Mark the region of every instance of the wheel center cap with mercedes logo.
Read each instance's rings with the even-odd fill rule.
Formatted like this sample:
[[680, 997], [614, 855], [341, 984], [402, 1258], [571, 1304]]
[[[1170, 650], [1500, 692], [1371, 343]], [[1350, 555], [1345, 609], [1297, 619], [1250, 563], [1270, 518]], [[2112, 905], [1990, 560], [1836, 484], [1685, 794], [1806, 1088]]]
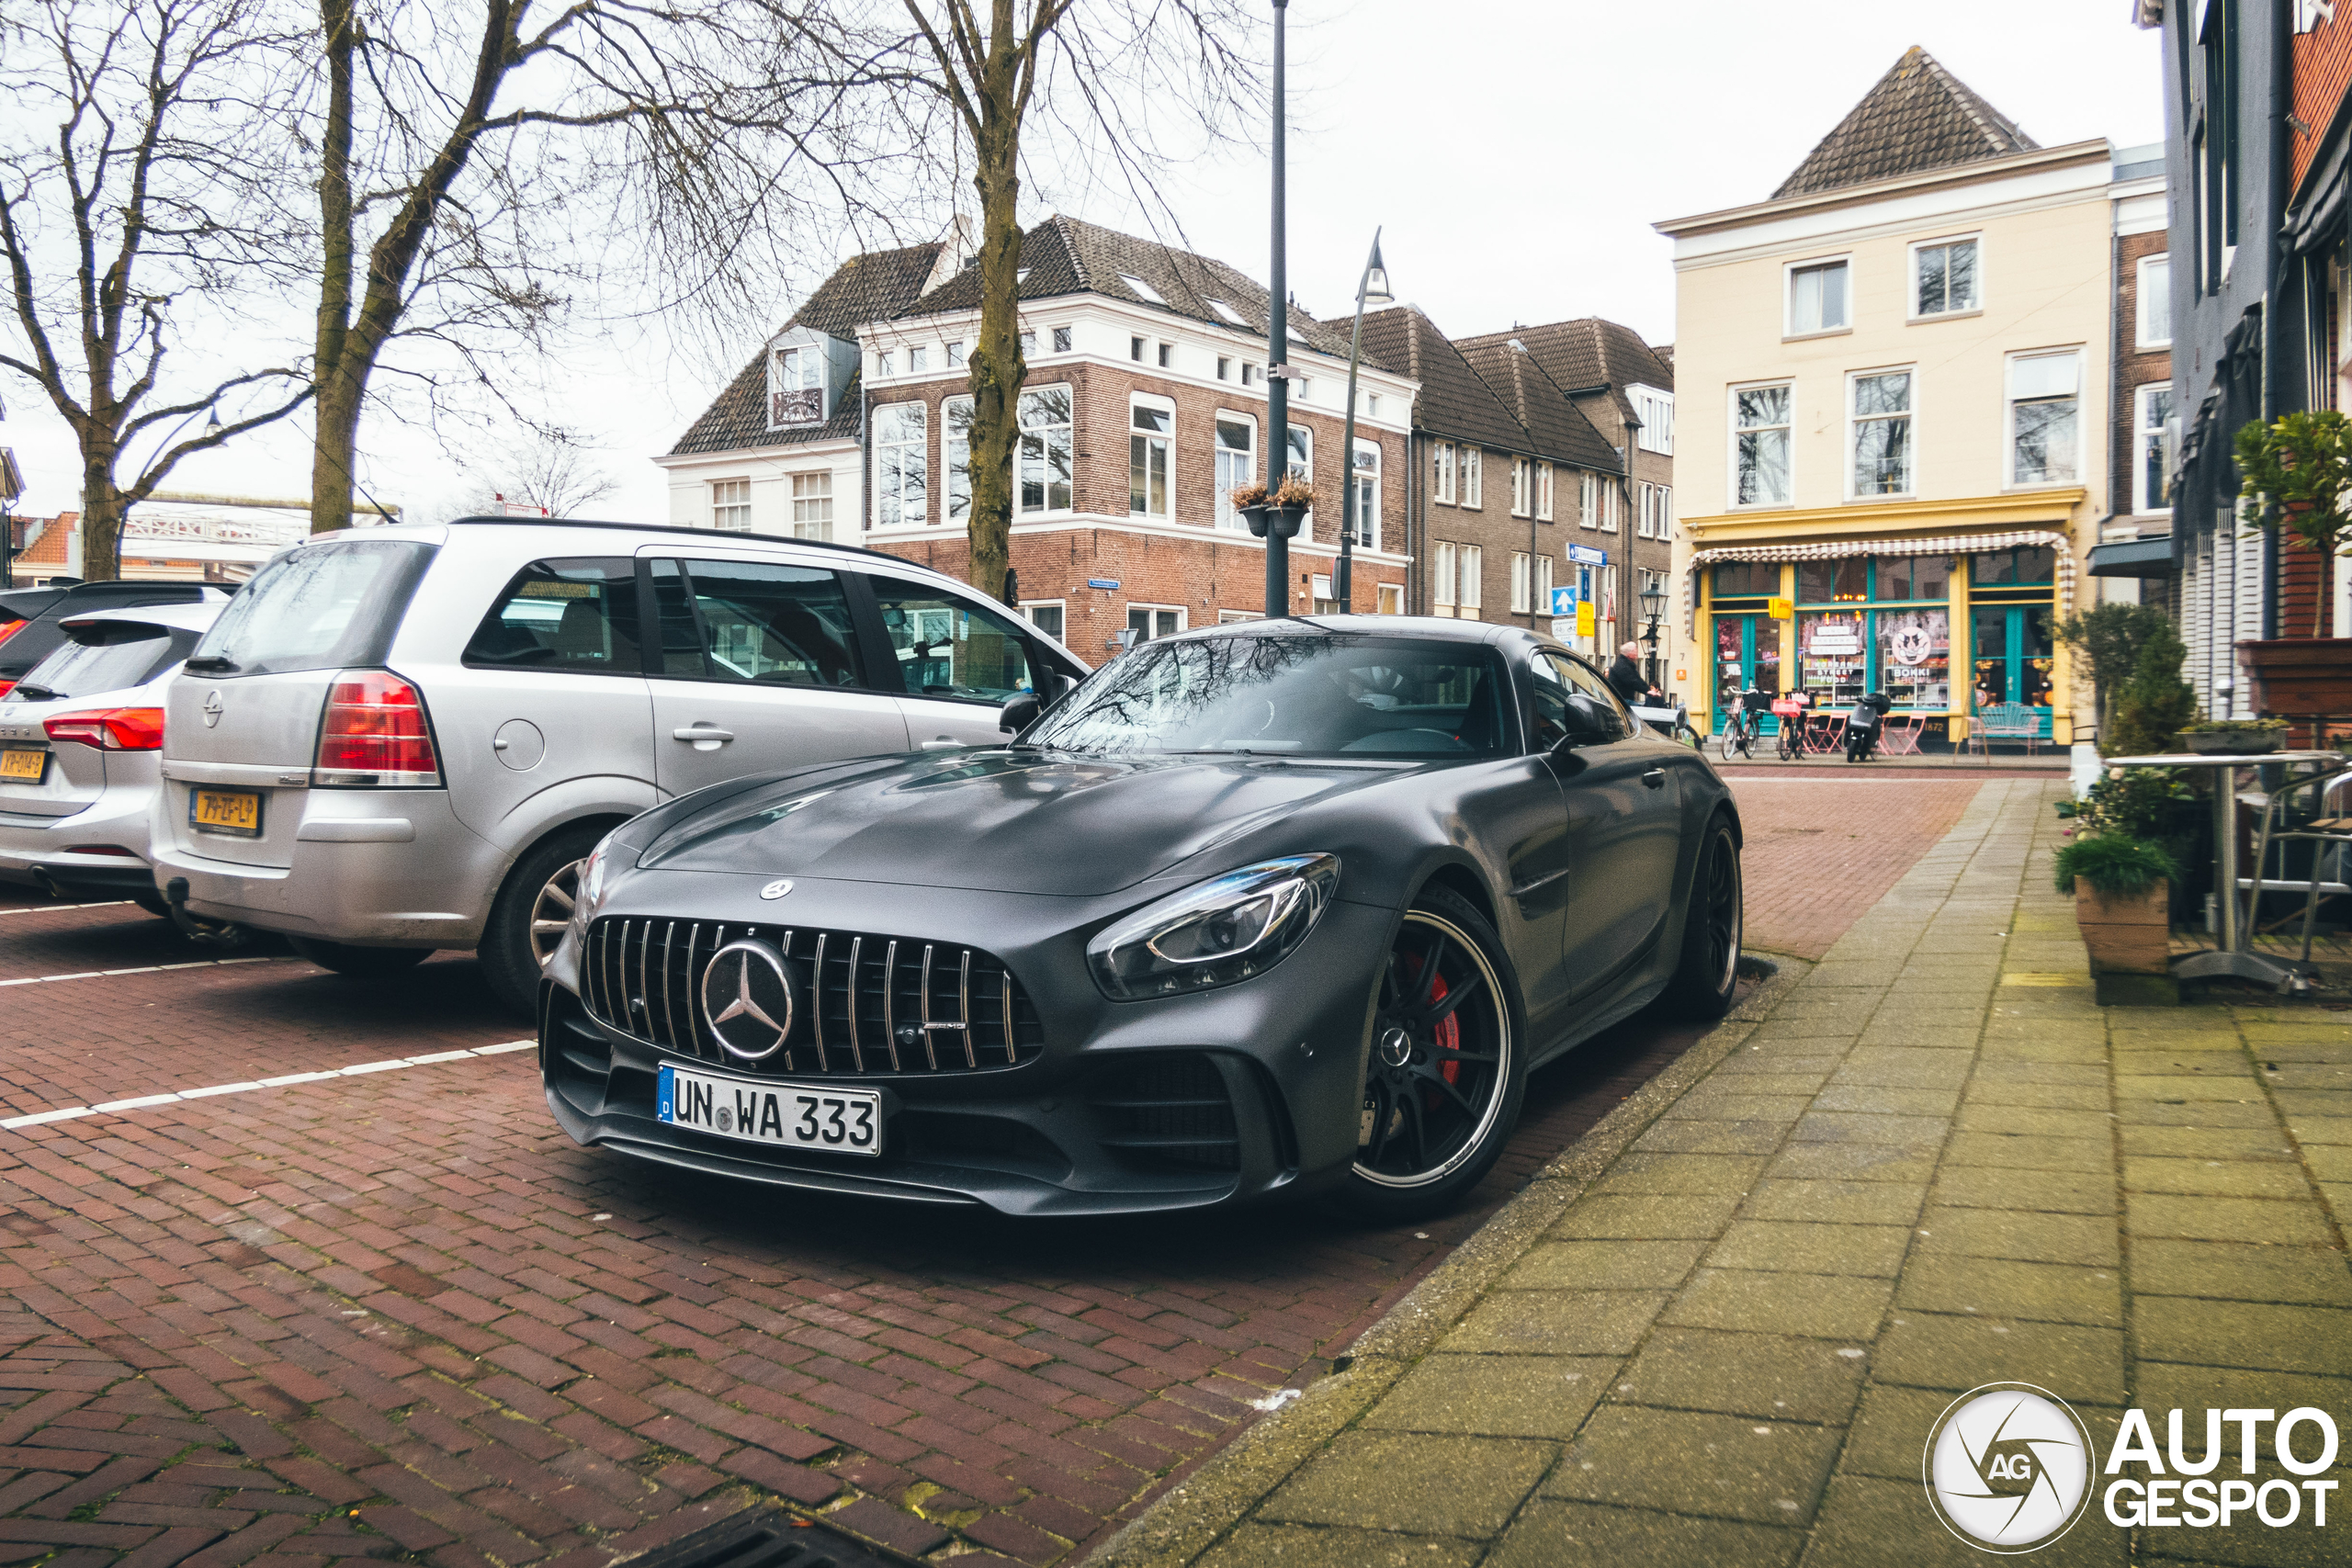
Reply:
[[776, 953], [765, 943], [742, 939], [721, 946], [704, 970], [700, 989], [705, 1017], [723, 1050], [747, 1062], [763, 1059], [782, 1047], [790, 1032], [795, 1014], [795, 989], [790, 974]]
[[207, 694], [199, 709], [207, 728], [216, 727], [224, 710], [220, 692], [217, 688]]

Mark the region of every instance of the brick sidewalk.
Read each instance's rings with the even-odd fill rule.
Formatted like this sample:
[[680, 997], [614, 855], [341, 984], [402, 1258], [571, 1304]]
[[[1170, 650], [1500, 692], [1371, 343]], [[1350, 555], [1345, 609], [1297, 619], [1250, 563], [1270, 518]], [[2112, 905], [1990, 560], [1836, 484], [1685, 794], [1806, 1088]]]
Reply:
[[[1737, 1017], [1537, 1181], [1488, 1230], [1359, 1343], [1356, 1360], [1181, 1486], [1097, 1560], [1106, 1565], [1430, 1563], [1863, 1564], [1984, 1562], [1931, 1513], [1920, 1482], [1923, 1447], [1939, 1411], [1987, 1382], [2030, 1382], [2074, 1404], [2104, 1457], [2128, 1405], [2149, 1410], [2161, 1445], [2168, 1409], [2190, 1409], [2189, 1452], [2203, 1450], [2202, 1406], [2352, 1415], [2352, 1287], [2340, 1225], [2352, 1211], [2352, 1030], [2334, 1013], [2268, 1008], [2098, 1009], [2069, 902], [2049, 889], [2057, 786], [1995, 784], [1815, 968]], [[2326, 1533], [2305, 1508], [2288, 1529], [2119, 1528], [2091, 1510], [2038, 1562], [2117, 1563], [2155, 1557], [2246, 1564], [2343, 1562], [2347, 1493], [2337, 1491]], [[2263, 1440], [2251, 1484], [2288, 1480]], [[2352, 1482], [2352, 1451], [2325, 1474]]]
[[1865, 779], [1792, 774], [1762, 776], [1734, 770], [1732, 779], [1746, 837], [1744, 864], [1747, 907], [1746, 946], [1760, 951], [1818, 959], [1956, 822], [1987, 781], [1874, 776]]

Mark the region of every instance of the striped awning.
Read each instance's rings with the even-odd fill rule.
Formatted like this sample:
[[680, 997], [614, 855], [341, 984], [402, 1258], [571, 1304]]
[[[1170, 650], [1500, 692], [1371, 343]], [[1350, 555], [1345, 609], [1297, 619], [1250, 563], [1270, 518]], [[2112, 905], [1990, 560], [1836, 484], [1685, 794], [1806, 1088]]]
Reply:
[[2051, 530], [2021, 530], [1917, 539], [1855, 538], [1713, 547], [1694, 551], [1684, 581], [1685, 635], [1694, 634], [1698, 576], [1704, 568], [1720, 562], [1806, 560], [1834, 558], [1863, 555], [1962, 555], [2023, 547], [2049, 547], [2056, 556], [2058, 612], [2061, 617], [2071, 613], [2076, 567], [2068, 536]]

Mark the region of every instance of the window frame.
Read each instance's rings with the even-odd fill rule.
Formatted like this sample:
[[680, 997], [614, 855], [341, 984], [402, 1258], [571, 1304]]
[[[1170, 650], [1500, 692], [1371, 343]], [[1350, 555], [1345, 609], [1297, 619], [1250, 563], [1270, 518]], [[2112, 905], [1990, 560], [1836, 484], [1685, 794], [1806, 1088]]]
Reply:
[[[1188, 607], [1184, 605], [1128, 601], [1123, 607], [1131, 622], [1135, 614], [1138, 611], [1152, 615], [1171, 614], [1177, 618], [1173, 630], [1160, 635], [1176, 636], [1189, 630]], [[1140, 640], [1130, 647], [1142, 645]]]
[[1640, 422], [1635, 439], [1639, 449], [1671, 457], [1674, 449], [1675, 393], [1669, 389], [1660, 389], [1645, 383], [1633, 383], [1627, 389], [1629, 399], [1634, 405], [1635, 418]]
[[1431, 547], [1430, 566], [1430, 601], [1433, 611], [1441, 607], [1450, 615], [1456, 604], [1459, 566], [1459, 544], [1453, 541], [1434, 541]]
[[[2167, 250], [2141, 257], [2135, 264], [2134, 329], [2134, 349], [2141, 353], [2168, 351], [2172, 347], [2169, 280], [2170, 255]], [[2152, 264], [2161, 264], [2165, 273], [2166, 282], [2165, 288], [2154, 292], [2162, 299], [2163, 309], [2159, 313], [2165, 335], [2160, 339], [2151, 339], [2144, 334], [2149, 322], [2149, 302], [2152, 297], [2148, 285], [2148, 276]]]
[[[951, 409], [959, 402], [967, 407], [964, 429], [968, 433], [974, 402], [971, 393], [947, 395], [941, 400], [939, 423], [941, 524], [951, 526], [968, 523], [971, 494], [969, 434], [958, 440], [952, 434], [956, 427]], [[956, 510], [957, 473], [962, 475], [962, 511]], [[963, 460], [959, 466], [952, 456], [955, 448], [961, 448]]]
[[1434, 502], [1450, 505], [1457, 504], [1458, 446], [1455, 442], [1440, 440], [1433, 443], [1433, 473], [1432, 498]]
[[[1069, 515], [1076, 510], [1077, 451], [1075, 442], [1077, 402], [1074, 384], [1062, 382], [1023, 387], [1016, 399], [1012, 489], [1013, 514], [1016, 518]], [[1069, 470], [1065, 480], [1070, 491], [1069, 503], [1058, 507], [1050, 504], [1053, 482], [1049, 475], [1044, 483], [1046, 504], [1035, 508], [1023, 506], [1021, 466], [1023, 457], [1023, 447], [1032, 433], [1021, 421], [1021, 403], [1028, 398], [1057, 391], [1063, 393], [1068, 400], [1068, 422], [1040, 428], [1046, 431], [1061, 430], [1069, 433]]]
[[1538, 522], [1550, 523], [1555, 521], [1555, 466], [1548, 460], [1539, 460], [1536, 467], [1535, 518]]
[[1596, 470], [1584, 469], [1579, 471], [1578, 509], [1577, 520], [1579, 527], [1589, 530], [1597, 529], [1600, 506], [1599, 498], [1600, 477]]
[[[713, 531], [749, 532], [753, 528], [751, 476], [745, 475], [707, 481], [710, 510], [710, 527]], [[722, 499], [721, 491], [733, 486], [741, 486], [740, 498], [732, 497]], [[741, 521], [721, 521], [722, 513], [741, 512]]]
[[[793, 538], [830, 542], [833, 539], [834, 471], [830, 468], [794, 471], [786, 476], [791, 509], [789, 525]], [[802, 508], [822, 502], [824, 515], [820, 519], [804, 519]], [[822, 493], [803, 494], [803, 483], [820, 480], [823, 483]], [[821, 532], [803, 531], [821, 526]]]
[[1532, 458], [1515, 457], [1511, 458], [1511, 501], [1510, 515], [1515, 518], [1528, 518], [1532, 516]]
[[[1797, 455], [1794, 433], [1797, 412], [1792, 376], [1735, 383], [1727, 387], [1727, 476], [1729, 486], [1726, 501], [1728, 510], [1749, 512], [1793, 508], [1798, 492]], [[1784, 467], [1787, 491], [1781, 499], [1743, 502], [1739, 498], [1740, 470], [1739, 439], [1744, 429], [1781, 431], [1785, 434]], [[1782, 389], [1789, 396], [1783, 423], [1743, 428], [1739, 423], [1739, 398], [1742, 393]]]
[[[1906, 324], [1921, 324], [1981, 315], [1985, 308], [1984, 244], [1983, 231], [1972, 231], [1909, 242], [1906, 246]], [[1923, 251], [1963, 243], [1973, 244], [1976, 252], [1974, 277], [1975, 303], [1962, 309], [1928, 312], [1918, 310], [1919, 258]]]
[[[1808, 257], [1783, 263], [1781, 282], [1782, 341], [1795, 341], [1851, 333], [1853, 326], [1855, 287], [1853, 252]], [[1794, 283], [1801, 273], [1843, 266], [1845, 270], [1845, 320], [1841, 324], [1800, 331], [1795, 324]]]
[[[1049, 637], [1057, 643], [1066, 643], [1068, 626], [1067, 600], [1060, 598], [1020, 601], [1016, 607], [1023, 619], [1038, 631], [1040, 635]], [[1039, 624], [1034, 612], [1044, 609], [1052, 609], [1060, 616], [1062, 630], [1049, 633]]]
[[[1361, 490], [1363, 478], [1370, 476], [1369, 497], [1358, 492], [1353, 517], [1358, 535], [1354, 547], [1359, 550], [1379, 551], [1382, 528], [1382, 498], [1385, 450], [1377, 440], [1356, 437], [1346, 481]], [[1373, 460], [1368, 468], [1355, 459], [1369, 454]]]
[[[1257, 415], [1220, 407], [1214, 412], [1212, 423], [1212, 469], [1216, 491], [1214, 514], [1215, 525], [1223, 531], [1247, 533], [1249, 525], [1230, 502], [1231, 490], [1255, 481], [1259, 471], [1261, 423]], [[1245, 425], [1251, 434], [1239, 484], [1228, 486], [1216, 477], [1216, 465], [1224, 463], [1227, 454], [1234, 449], [1223, 446], [1216, 426], [1228, 423]]]
[[1065, 354], [1073, 352], [1074, 335], [1072, 325], [1063, 324], [1051, 327], [1049, 341], [1054, 354]]
[[[1164, 522], [1174, 521], [1176, 483], [1174, 468], [1178, 415], [1174, 399], [1158, 394], [1132, 390], [1129, 397], [1130, 417], [1128, 430], [1130, 441], [1130, 510], [1127, 516]], [[1164, 486], [1164, 510], [1135, 510], [1133, 481], [1136, 450], [1137, 442], [1148, 443], [1159, 447], [1160, 471]], [[1136, 426], [1136, 411], [1148, 409], [1167, 415], [1168, 428], [1165, 433], [1147, 432]]]
[[1464, 443], [1460, 449], [1460, 476], [1457, 491], [1460, 498], [1457, 503], [1465, 510], [1483, 510], [1483, 446], [1474, 443]]
[[[2085, 482], [2086, 391], [2086, 357], [2084, 345], [2076, 344], [2012, 351], [2004, 355], [2004, 393], [2003, 490], [2041, 490], [2081, 487]], [[2016, 367], [2023, 361], [2070, 356], [2075, 365], [2075, 422], [2072, 471], [2066, 478], [2022, 479], [2018, 477], [2018, 448], [2017, 411], [2021, 401], [2049, 401], [2041, 398], [2021, 400], [2014, 390]]]
[[1614, 534], [1620, 531], [1620, 516], [1621, 487], [1609, 476], [1600, 476], [1599, 493], [1600, 500], [1598, 531]]
[[[1456, 602], [1458, 616], [1464, 612], [1483, 611], [1483, 546], [1464, 543], [1459, 546], [1460, 575]], [[1474, 613], [1461, 618], [1482, 619], [1481, 615]]]
[[[1311, 487], [1313, 483], [1316, 462], [1316, 439], [1312, 426], [1293, 423], [1287, 425], [1288, 434], [1306, 436], [1306, 460], [1305, 470], [1297, 475]], [[1311, 542], [1314, 531], [1315, 509], [1310, 507], [1302, 518], [1296, 539]], [[1286, 438], [1284, 454], [1285, 474], [1298, 470], [1289, 462], [1291, 448]]]
[[2152, 394], [2161, 392], [2169, 397], [2175, 389], [2169, 379], [2143, 382], [2132, 388], [2131, 436], [2132, 491], [2133, 515], [2170, 515], [2173, 509], [2169, 496], [2162, 505], [2149, 505], [2146, 486], [2147, 472], [2146, 447], [2151, 434], [2165, 444], [2165, 462], [2168, 472], [2171, 461], [2172, 419], [2169, 410], [2164, 419], [2151, 427], [2145, 417], [2145, 407], [2152, 400]]
[[[874, 405], [875, 433], [872, 444], [874, 465], [870, 481], [873, 487], [875, 529], [927, 526], [930, 521], [931, 476], [930, 458], [931, 429], [928, 402], [921, 398]], [[922, 466], [922, 498], [911, 521], [906, 515], [904, 473], [902, 466], [896, 499], [901, 511], [895, 522], [883, 522], [882, 506], [886, 493], [884, 477], [885, 450], [913, 451]], [[910, 408], [920, 412], [921, 429], [912, 440], [885, 441], [879, 432], [882, 414], [901, 414]]]
[[[1845, 378], [1844, 413], [1844, 455], [1845, 500], [1858, 503], [1917, 498], [1918, 490], [1919, 376], [1915, 363], [1847, 371]], [[1863, 491], [1859, 488], [1856, 468], [1860, 427], [1863, 422], [1884, 423], [1899, 418], [1909, 423], [1905, 487], [1900, 491]], [[1906, 378], [1906, 409], [1899, 414], [1860, 415], [1855, 410], [1855, 398], [1861, 380], [1896, 375]]]

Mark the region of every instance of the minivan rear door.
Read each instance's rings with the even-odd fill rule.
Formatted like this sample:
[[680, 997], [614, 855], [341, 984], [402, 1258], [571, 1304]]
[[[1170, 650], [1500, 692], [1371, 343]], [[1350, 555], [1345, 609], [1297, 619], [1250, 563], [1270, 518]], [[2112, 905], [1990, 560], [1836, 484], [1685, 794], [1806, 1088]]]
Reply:
[[653, 624], [647, 636], [658, 652], [650, 671], [657, 782], [670, 796], [751, 774], [908, 749], [907, 726], [890, 695], [876, 691], [861, 659], [847, 588], [841, 574], [822, 568], [715, 551], [688, 557], [668, 550], [645, 553]]

